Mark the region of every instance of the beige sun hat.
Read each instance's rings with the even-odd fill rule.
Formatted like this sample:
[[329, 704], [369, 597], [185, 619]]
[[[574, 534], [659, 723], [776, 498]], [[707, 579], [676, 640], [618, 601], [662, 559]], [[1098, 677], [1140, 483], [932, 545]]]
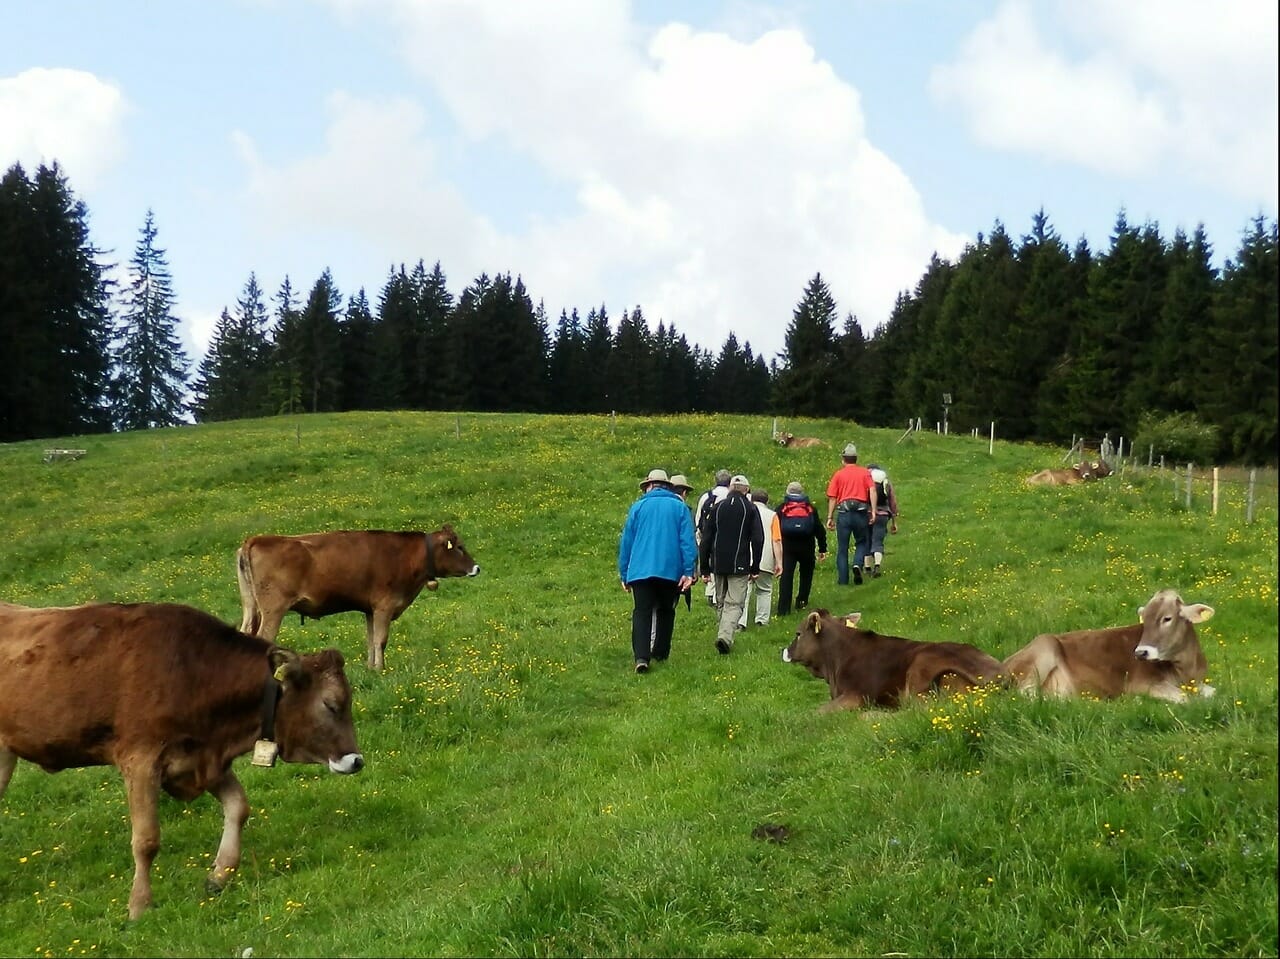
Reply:
[[665, 470], [658, 468], [651, 470], [646, 478], [641, 481], [639, 485], [642, 488], [652, 483], [670, 484], [670, 480]]
[[673, 489], [677, 491], [682, 490], [693, 490], [684, 474], [676, 474], [670, 477], [670, 484]]

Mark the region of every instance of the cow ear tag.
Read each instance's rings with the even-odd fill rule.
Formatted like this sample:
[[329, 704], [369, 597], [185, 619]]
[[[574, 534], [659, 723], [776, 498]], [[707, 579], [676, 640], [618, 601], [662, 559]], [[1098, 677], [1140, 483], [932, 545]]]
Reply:
[[274, 741], [266, 739], [258, 739], [255, 744], [251, 761], [252, 765], [263, 767], [273, 767], [278, 756], [278, 746]]
[[277, 667], [273, 674], [273, 677], [277, 682], [284, 683], [287, 673], [287, 663], [283, 663]]
[[446, 543], [446, 550], [450, 550], [453, 548], [453, 544], [451, 540], [447, 540]]
[[852, 628], [856, 628], [856, 625], [854, 621], [850, 619], [845, 619], [845, 626]]

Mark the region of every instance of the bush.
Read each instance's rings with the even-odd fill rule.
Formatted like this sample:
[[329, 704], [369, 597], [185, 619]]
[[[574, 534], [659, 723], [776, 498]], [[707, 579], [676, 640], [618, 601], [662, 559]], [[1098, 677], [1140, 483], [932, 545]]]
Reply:
[[1189, 462], [1203, 465], [1213, 463], [1219, 446], [1219, 433], [1217, 427], [1204, 423], [1191, 413], [1162, 414], [1147, 412], [1140, 417], [1133, 448], [1136, 454], [1148, 449], [1156, 459], [1162, 456], [1170, 462]]

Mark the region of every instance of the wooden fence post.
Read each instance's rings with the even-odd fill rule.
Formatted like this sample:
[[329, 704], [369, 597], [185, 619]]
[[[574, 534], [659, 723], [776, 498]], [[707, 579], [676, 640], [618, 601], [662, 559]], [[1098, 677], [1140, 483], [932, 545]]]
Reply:
[[1187, 465], [1185, 504], [1187, 509], [1191, 509], [1193, 471], [1193, 464], [1189, 463]]
[[1218, 511], [1219, 499], [1219, 467], [1215, 466], [1212, 472], [1212, 514], [1216, 516]]
[[992, 420], [990, 430], [989, 451], [989, 455], [993, 455], [994, 449], [994, 422]]
[[1257, 471], [1255, 467], [1250, 470], [1246, 509], [1246, 525], [1251, 524], [1253, 520], [1254, 513], [1255, 493], [1256, 475]]

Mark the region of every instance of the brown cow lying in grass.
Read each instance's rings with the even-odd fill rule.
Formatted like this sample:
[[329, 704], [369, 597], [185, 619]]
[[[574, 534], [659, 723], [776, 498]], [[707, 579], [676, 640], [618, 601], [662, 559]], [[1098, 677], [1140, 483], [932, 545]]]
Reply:
[[1039, 635], [1003, 662], [1021, 690], [1063, 698], [1085, 692], [1106, 699], [1126, 693], [1140, 693], [1175, 702], [1185, 702], [1188, 686], [1206, 697], [1214, 695], [1213, 687], [1203, 683], [1208, 666], [1193, 625], [1211, 619], [1215, 609], [1203, 604], [1186, 604], [1176, 591], [1160, 590], [1138, 611], [1140, 623], [1127, 626]]
[[899, 707], [906, 697], [940, 691], [956, 692], [1009, 679], [999, 661], [976, 647], [963, 643], [915, 641], [856, 628], [862, 614], [857, 611], [838, 618], [821, 609], [811, 612], [799, 625], [794, 641], [782, 651], [783, 662], [803, 664], [814, 676], [827, 681], [832, 699], [821, 707], [822, 712], [866, 706]]
[[1094, 478], [1092, 464], [1085, 462], [1075, 464], [1072, 468], [1052, 469], [1044, 469], [1028, 477], [1026, 481], [1027, 485], [1072, 485], [1084, 482]]
[[821, 446], [826, 446], [825, 442], [817, 438], [811, 437], [797, 437], [793, 434], [789, 432], [782, 432], [777, 437], [777, 442], [782, 446], [788, 448], [805, 448]]

